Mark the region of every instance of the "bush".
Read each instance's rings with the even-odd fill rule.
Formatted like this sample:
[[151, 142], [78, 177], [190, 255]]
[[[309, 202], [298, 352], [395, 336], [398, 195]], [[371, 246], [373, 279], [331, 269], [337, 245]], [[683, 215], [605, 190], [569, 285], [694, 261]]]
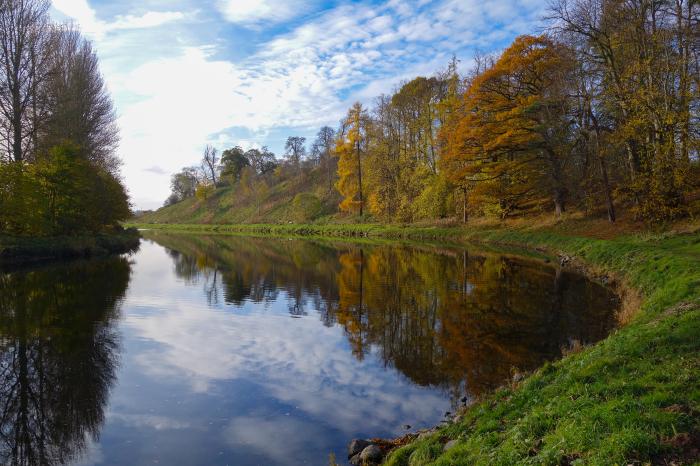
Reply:
[[48, 154], [32, 164], [11, 163], [0, 165], [0, 231], [8, 234], [39, 236], [96, 232], [113, 227], [130, 216], [130, 208], [128, 196], [120, 180], [110, 173], [92, 164], [81, 156], [78, 148], [70, 142], [51, 148]]

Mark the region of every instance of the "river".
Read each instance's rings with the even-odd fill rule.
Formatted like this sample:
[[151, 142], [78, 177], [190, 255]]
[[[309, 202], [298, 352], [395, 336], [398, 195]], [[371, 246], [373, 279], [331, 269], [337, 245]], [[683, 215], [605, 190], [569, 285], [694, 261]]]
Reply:
[[0, 274], [0, 463], [62, 465], [246, 465], [327, 464], [330, 453], [343, 463], [347, 441], [355, 437], [389, 437], [435, 425], [449, 412], [511, 380], [515, 373], [530, 371], [565, 352], [604, 338], [616, 323], [617, 299], [612, 292], [578, 274], [538, 259], [496, 251], [480, 251], [474, 247], [150, 233], [133, 255], [5, 269]]

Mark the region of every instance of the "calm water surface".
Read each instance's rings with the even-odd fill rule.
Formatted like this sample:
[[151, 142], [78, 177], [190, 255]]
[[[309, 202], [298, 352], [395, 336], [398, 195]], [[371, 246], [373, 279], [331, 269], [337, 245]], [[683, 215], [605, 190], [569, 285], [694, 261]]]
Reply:
[[224, 465], [327, 464], [330, 452], [344, 460], [346, 442], [353, 437], [392, 436], [403, 433], [405, 423], [414, 429], [437, 424], [446, 411], [454, 411], [463, 396], [474, 397], [503, 383], [516, 370], [531, 370], [573, 345], [591, 343], [605, 336], [614, 324], [615, 299], [610, 292], [580, 276], [539, 262], [457, 248], [349, 244], [293, 240], [151, 234], [135, 255], [0, 272], [0, 464], [93, 465]]

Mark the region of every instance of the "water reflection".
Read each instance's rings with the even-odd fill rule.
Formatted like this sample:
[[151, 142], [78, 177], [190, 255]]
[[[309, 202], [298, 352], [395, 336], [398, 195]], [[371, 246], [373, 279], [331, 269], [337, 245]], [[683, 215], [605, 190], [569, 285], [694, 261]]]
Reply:
[[241, 310], [246, 303], [274, 303], [283, 292], [291, 316], [317, 314], [325, 326], [340, 325], [344, 331], [354, 357], [361, 362], [369, 353], [376, 352], [385, 366], [394, 368], [419, 386], [438, 387], [451, 395], [453, 405], [464, 395], [478, 395], [501, 384], [511, 376], [513, 370], [531, 370], [547, 360], [559, 357], [563, 349], [575, 344], [586, 344], [602, 339], [614, 324], [615, 299], [608, 291], [578, 275], [531, 261], [495, 254], [471, 255], [464, 249], [350, 244], [229, 237], [185, 236], [159, 233], [154, 236], [158, 243], [167, 247], [174, 262], [176, 274], [189, 284], [201, 286], [209, 305], [216, 305], [220, 300]]
[[111, 258], [0, 273], [0, 464], [35, 465], [82, 464], [185, 464], [192, 465], [325, 464], [331, 451], [341, 458], [348, 438], [397, 435], [406, 423], [419, 428], [434, 424], [464, 395], [475, 396], [510, 379], [512, 369], [530, 370], [576, 342], [589, 343], [603, 337], [614, 323], [614, 303], [610, 292], [574, 274], [540, 263], [499, 254], [471, 254], [463, 248], [386, 245], [154, 233], [132, 259]]
[[0, 465], [53, 465], [66, 464], [79, 458], [90, 441], [98, 438], [119, 358], [120, 343], [114, 324], [119, 315], [119, 305], [130, 280], [130, 264], [125, 258], [112, 258], [0, 273]]

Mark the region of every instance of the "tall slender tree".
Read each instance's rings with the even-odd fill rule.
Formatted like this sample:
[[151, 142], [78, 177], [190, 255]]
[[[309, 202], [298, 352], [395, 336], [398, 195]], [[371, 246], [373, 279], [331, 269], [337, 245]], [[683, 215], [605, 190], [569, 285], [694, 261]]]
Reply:
[[319, 131], [313, 144], [312, 152], [316, 153], [319, 159], [320, 164], [325, 170], [327, 176], [328, 188], [329, 193], [332, 189], [333, 179], [333, 152], [335, 145], [335, 132], [330, 126], [323, 126]]
[[40, 125], [39, 116], [45, 103], [41, 91], [48, 76], [48, 68], [46, 64], [47, 44], [49, 36], [49, 26], [47, 12], [50, 5], [49, 0], [2, 0], [0, 4], [0, 148], [0, 159], [22, 162], [33, 155], [36, 134]]
[[338, 173], [339, 177], [336, 186], [344, 198], [340, 205], [341, 209], [345, 211], [358, 211], [361, 217], [364, 213], [365, 200], [364, 196], [363, 163], [368, 150], [371, 121], [367, 112], [359, 102], [356, 102], [349, 111], [336, 141], [336, 153], [338, 157]]

